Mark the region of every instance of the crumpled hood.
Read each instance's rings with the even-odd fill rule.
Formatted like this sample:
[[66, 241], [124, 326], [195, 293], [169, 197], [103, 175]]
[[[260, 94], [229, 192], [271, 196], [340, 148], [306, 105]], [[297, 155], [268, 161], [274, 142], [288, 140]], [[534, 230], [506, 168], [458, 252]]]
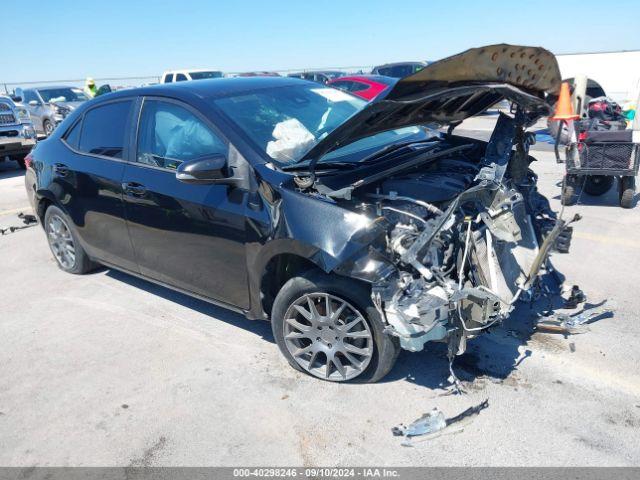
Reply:
[[555, 56], [543, 48], [499, 44], [471, 49], [433, 63], [421, 70], [400, 80], [396, 84], [316, 144], [303, 158], [315, 161], [327, 153], [357, 140], [380, 132], [412, 125], [435, 123], [445, 125], [458, 122], [482, 112], [503, 99], [508, 99], [541, 116], [550, 113], [550, 106], [545, 100], [546, 94], [557, 94], [562, 79]]

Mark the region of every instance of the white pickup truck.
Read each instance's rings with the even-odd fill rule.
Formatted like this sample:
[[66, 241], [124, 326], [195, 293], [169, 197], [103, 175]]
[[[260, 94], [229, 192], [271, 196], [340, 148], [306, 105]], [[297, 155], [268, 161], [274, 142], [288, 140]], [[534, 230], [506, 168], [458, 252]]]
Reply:
[[25, 169], [25, 157], [30, 151], [36, 143], [36, 133], [31, 120], [30, 115], [26, 108], [15, 104], [10, 97], [0, 96], [0, 162], [8, 158], [17, 161], [21, 168]]

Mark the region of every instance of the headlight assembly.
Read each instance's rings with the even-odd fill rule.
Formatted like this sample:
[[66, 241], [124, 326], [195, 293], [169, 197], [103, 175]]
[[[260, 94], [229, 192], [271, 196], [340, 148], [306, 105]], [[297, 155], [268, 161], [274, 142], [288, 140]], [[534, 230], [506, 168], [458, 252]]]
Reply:
[[26, 123], [30, 123], [31, 121], [30, 115], [27, 109], [23, 108], [17, 108], [16, 111], [17, 117], [20, 122], [21, 123], [25, 124]]

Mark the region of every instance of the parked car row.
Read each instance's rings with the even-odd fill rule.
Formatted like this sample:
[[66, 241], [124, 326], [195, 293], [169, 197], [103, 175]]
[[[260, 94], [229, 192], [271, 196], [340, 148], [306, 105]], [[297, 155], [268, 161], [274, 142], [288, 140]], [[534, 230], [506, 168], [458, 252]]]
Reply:
[[[281, 76], [279, 73], [271, 71], [252, 71], [226, 75], [222, 71], [214, 70], [204, 70], [182, 69], [180, 70], [173, 70], [164, 72], [160, 83], [170, 83], [178, 81], [183, 81], [214, 78], [221, 78], [227, 76], [252, 76]], [[396, 62], [373, 67], [370, 74], [394, 77], [399, 78], [415, 73], [428, 65], [428, 62]], [[347, 75], [346, 72], [338, 70], [305, 70], [300, 72], [289, 73], [286, 76], [294, 78], [300, 78], [321, 83], [325, 83], [336, 78]]]
[[[195, 70], [183, 69], [167, 71], [163, 73], [160, 83], [169, 83], [205, 79], [218, 78], [222, 78], [226, 76], [249, 77], [265, 76], [272, 77], [282, 76], [279, 73], [271, 71], [252, 71], [229, 75], [225, 75], [222, 71], [214, 70]], [[370, 75], [382, 76], [396, 78], [401, 78], [415, 73], [429, 64], [426, 62], [398, 62], [376, 66], [371, 70]], [[307, 70], [299, 72], [290, 73], [285, 76], [292, 78], [298, 78], [326, 84], [337, 79], [348, 75], [346, 72], [338, 70]], [[361, 75], [369, 75], [362, 72]]]
[[[37, 135], [43, 137], [49, 137], [57, 126], [75, 109], [90, 98], [81, 88], [61, 85], [29, 88], [17, 88], [11, 97], [12, 103], [27, 110]], [[387, 64], [374, 67], [371, 74], [349, 75], [345, 72], [336, 70], [306, 71], [287, 74], [291, 78], [298, 78], [332, 86], [364, 99], [370, 101], [393, 85], [400, 78], [415, 73], [426, 66], [427, 62], [404, 62], [402, 63]], [[178, 82], [222, 78], [226, 76], [222, 71], [206, 69], [182, 69], [163, 72], [159, 83], [165, 84]], [[261, 71], [251, 71], [233, 75], [239, 77], [276, 77], [280, 76], [277, 72]], [[107, 85], [98, 89], [98, 94], [111, 92]]]

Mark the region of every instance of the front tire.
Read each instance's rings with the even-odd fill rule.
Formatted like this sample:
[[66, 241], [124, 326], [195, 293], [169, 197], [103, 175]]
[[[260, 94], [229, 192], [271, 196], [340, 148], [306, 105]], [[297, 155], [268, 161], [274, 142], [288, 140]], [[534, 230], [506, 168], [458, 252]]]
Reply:
[[90, 259], [82, 247], [74, 230], [71, 222], [63, 211], [56, 206], [50, 205], [45, 212], [44, 226], [50, 248], [59, 267], [66, 272], [76, 274], [83, 274], [95, 269], [98, 265]]
[[275, 299], [271, 316], [272, 329], [278, 347], [293, 368], [321, 379], [336, 382], [354, 381], [359, 382], [375, 382], [381, 379], [393, 368], [400, 349], [397, 339], [384, 333], [384, 324], [372, 302], [367, 288], [353, 280], [345, 277], [327, 275], [320, 271], [312, 270], [285, 283]]
[[43, 129], [44, 133], [47, 138], [52, 134], [54, 130], [54, 126], [52, 122], [49, 120], [44, 120], [43, 125]]

